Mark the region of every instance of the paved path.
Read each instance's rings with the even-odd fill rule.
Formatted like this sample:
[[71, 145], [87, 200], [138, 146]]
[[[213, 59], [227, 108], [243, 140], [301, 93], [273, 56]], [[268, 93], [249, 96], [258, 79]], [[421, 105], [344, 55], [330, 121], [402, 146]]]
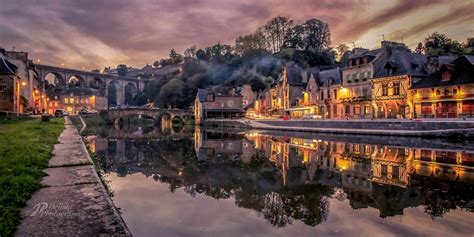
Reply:
[[23, 220], [15, 234], [17, 236], [98, 236], [102, 234], [130, 236], [128, 228], [114, 207], [108, 193], [99, 178], [80, 135], [67, 117], [65, 129], [59, 137], [59, 143], [54, 146], [53, 157], [49, 162], [48, 168], [44, 170], [48, 175], [41, 180], [42, 188], [35, 192], [22, 211]]

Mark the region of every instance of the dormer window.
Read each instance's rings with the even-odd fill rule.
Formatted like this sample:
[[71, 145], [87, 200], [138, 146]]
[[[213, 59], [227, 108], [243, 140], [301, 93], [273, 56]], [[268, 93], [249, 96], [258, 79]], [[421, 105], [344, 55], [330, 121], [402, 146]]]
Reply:
[[442, 81], [449, 81], [451, 78], [451, 73], [448, 71], [444, 71], [446, 72], [442, 73]]

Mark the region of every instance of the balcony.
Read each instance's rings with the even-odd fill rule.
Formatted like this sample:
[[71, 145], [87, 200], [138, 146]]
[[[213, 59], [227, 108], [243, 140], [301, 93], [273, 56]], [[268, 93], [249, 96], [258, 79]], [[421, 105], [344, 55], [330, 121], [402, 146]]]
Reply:
[[384, 95], [380, 96], [374, 96], [374, 100], [402, 100], [406, 99], [406, 95]]
[[353, 97], [341, 98], [341, 102], [355, 102], [370, 101], [371, 99], [371, 97], [369, 96], [356, 96], [358, 97]]

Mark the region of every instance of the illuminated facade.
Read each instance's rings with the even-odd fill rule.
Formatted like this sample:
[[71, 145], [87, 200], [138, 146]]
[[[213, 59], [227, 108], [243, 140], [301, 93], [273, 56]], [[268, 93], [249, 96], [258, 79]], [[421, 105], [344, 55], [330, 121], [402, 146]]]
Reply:
[[413, 103], [408, 99], [410, 92], [410, 87], [413, 81], [418, 81], [426, 77], [427, 73], [424, 67], [426, 60], [426, 56], [425, 55], [402, 51], [393, 51], [384, 67], [386, 76], [378, 77], [371, 80], [373, 86], [372, 99], [372, 103], [374, 110], [374, 118], [413, 118]]
[[411, 91], [409, 100], [415, 105], [415, 117], [424, 118], [443, 118], [466, 117], [474, 117], [474, 56], [470, 55], [461, 56], [461, 57], [449, 64], [441, 65], [441, 68], [427, 77], [414, 83], [411, 87]]

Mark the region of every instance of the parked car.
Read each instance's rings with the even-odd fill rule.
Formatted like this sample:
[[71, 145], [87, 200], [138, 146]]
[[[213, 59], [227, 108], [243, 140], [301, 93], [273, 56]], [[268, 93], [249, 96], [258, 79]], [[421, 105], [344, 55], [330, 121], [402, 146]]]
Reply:
[[68, 113], [68, 112], [62, 109], [56, 109], [54, 114], [56, 118], [57, 117], [62, 117], [70, 115]]
[[81, 115], [84, 115], [97, 114], [97, 111], [93, 111], [85, 109], [83, 109], [79, 111], [80, 116]]
[[305, 114], [304, 116], [303, 114], [303, 119], [322, 119], [322, 116], [320, 115]]

